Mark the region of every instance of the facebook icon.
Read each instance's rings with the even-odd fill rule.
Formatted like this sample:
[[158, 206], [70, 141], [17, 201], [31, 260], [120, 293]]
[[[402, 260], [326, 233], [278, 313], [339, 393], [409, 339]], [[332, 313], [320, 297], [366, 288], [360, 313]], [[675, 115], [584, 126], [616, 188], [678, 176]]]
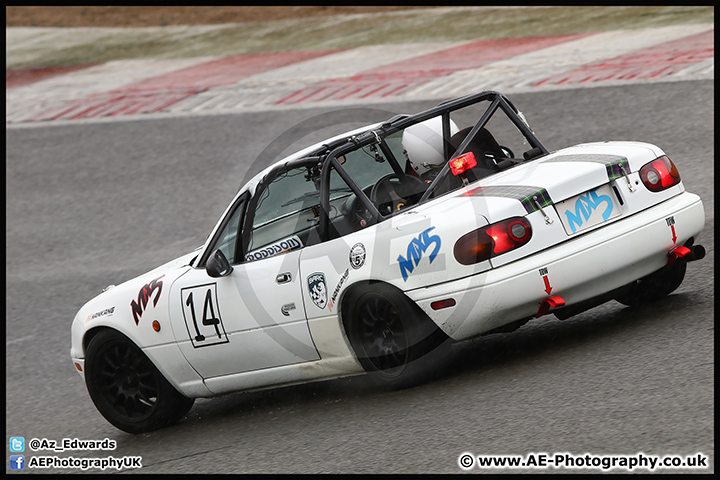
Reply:
[[13, 470], [24, 470], [25, 459], [24, 455], [11, 455], [10, 458], [10, 469]]

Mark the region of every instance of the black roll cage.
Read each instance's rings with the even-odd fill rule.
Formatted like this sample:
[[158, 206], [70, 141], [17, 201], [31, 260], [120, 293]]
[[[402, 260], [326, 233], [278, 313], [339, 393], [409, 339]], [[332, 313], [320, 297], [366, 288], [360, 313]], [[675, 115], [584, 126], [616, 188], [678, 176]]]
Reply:
[[[320, 215], [319, 230], [321, 241], [327, 241], [329, 230], [329, 189], [330, 171], [334, 168], [370, 213], [375, 222], [380, 222], [388, 218], [382, 215], [371, 201], [343, 168], [338, 158], [358, 148], [378, 144], [397, 174], [399, 167], [383, 138], [413, 125], [441, 115], [443, 132], [445, 158], [453, 159], [460, 156], [496, 111], [499, 107], [527, 139], [532, 148], [536, 148], [544, 155], [550, 153], [535, 135], [517, 109], [504, 95], [494, 91], [485, 91], [444, 102], [435, 107], [411, 116], [400, 115], [392, 118], [376, 129], [367, 131], [333, 145], [324, 145], [326, 154], [322, 165], [320, 187]], [[484, 101], [491, 101], [489, 106], [450, 158], [450, 113]], [[420, 199], [418, 205], [428, 201], [438, 186], [447, 175], [450, 170], [448, 161]], [[316, 151], [314, 155], [322, 155]], [[398, 177], [403, 178], [404, 173]]]
[[[487, 123], [498, 108], [502, 110], [528, 141], [532, 148], [537, 149], [544, 155], [550, 153], [535, 135], [517, 109], [504, 95], [494, 91], [484, 91], [444, 102], [435, 107], [413, 115], [397, 115], [383, 123], [378, 127], [348, 138], [342, 138], [321, 146], [304, 157], [286, 162], [282, 165], [282, 170], [303, 166], [320, 169], [319, 191], [320, 195], [320, 206], [318, 230], [320, 241], [325, 243], [330, 237], [330, 172], [334, 168], [370, 214], [376, 224], [392, 215], [383, 216], [373, 203], [342, 166], [338, 158], [350, 152], [367, 146], [378, 145], [400, 181], [404, 181], [405, 173], [385, 141], [386, 137], [413, 125], [441, 115], [445, 158], [453, 159], [461, 155], [474, 138]], [[450, 113], [484, 101], [490, 101], [489, 106], [450, 158]], [[275, 168], [258, 183], [255, 195], [251, 198], [243, 197], [242, 201], [249, 202], [240, 225], [252, 224], [255, 206], [258, 200], [258, 194], [281, 173], [281, 169]], [[442, 168], [416, 205], [427, 202], [450, 171], [449, 160]], [[239, 234], [241, 239], [237, 245], [236, 258], [242, 258], [249, 240], [249, 232], [241, 226]], [[213, 239], [212, 248], [205, 252], [198, 263], [199, 267], [203, 267], [217, 239]], [[225, 225], [232, 213], [233, 209], [223, 221]]]

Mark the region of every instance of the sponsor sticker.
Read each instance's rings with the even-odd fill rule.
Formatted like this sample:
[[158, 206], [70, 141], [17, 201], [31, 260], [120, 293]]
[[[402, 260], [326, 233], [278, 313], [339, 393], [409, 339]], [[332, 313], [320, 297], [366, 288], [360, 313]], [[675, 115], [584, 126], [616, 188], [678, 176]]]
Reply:
[[318, 308], [323, 309], [326, 307], [328, 301], [326, 281], [324, 273], [316, 272], [307, 277], [308, 287], [312, 301]]
[[246, 261], [252, 261], [266, 258], [284, 253], [304, 247], [300, 237], [294, 235], [290, 237], [254, 251], [250, 252], [246, 255]]
[[329, 304], [329, 310], [331, 311], [336, 301], [340, 291], [343, 285], [349, 276], [349, 269], [346, 269], [338, 282], [338, 283], [334, 290], [331, 298]]
[[605, 185], [576, 196], [564, 201], [556, 203], [556, 208], [560, 216], [561, 221], [568, 235], [574, 234], [604, 222], [621, 214], [621, 210], [614, 197], [609, 185]]
[[350, 264], [353, 269], [359, 269], [364, 265], [366, 257], [366, 249], [362, 243], [356, 243], [351, 249], [349, 254], [349, 258]]
[[99, 312], [93, 313], [95, 314], [88, 315], [86, 322], [93, 320], [100, 317], [113, 315], [115, 307], [114, 306], [105, 309]]
[[139, 325], [140, 318], [146, 309], [150, 299], [155, 294], [153, 301], [153, 307], [157, 306], [162, 291], [163, 283], [160, 279], [165, 276], [163, 275], [143, 286], [138, 293], [137, 300], [132, 300], [130, 303], [132, 314], [136, 325]]
[[441, 246], [441, 238], [437, 235], [430, 235], [430, 232], [436, 227], [430, 227], [421, 233], [418, 237], [411, 240], [407, 247], [406, 256], [399, 255], [397, 260], [404, 281], [407, 281], [408, 275], [414, 271], [414, 268], [418, 266], [425, 252], [433, 245], [434, 246], [429, 256], [429, 263], [433, 262], [439, 251]]
[[290, 310], [294, 310], [297, 308], [296, 307], [295, 303], [290, 303], [283, 305], [281, 308], [281, 313], [285, 316], [290, 316]]

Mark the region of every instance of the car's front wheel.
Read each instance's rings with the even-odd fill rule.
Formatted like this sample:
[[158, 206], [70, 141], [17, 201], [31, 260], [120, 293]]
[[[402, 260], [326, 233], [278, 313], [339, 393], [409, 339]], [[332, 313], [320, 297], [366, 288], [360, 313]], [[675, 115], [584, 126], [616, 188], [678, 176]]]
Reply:
[[178, 420], [188, 412], [195, 400], [182, 395], [169, 383], [148, 358], [133, 342], [119, 332], [107, 329], [100, 332], [91, 339], [86, 349], [85, 378], [89, 394], [99, 412], [112, 424], [123, 431], [135, 434], [154, 430], [168, 425]]
[[374, 286], [370, 285], [355, 293], [346, 312], [347, 316], [346, 325], [348, 335], [358, 360], [375, 383], [383, 387], [392, 388], [406, 388], [420, 383], [436, 372], [442, 351], [439, 347], [449, 345], [449, 338], [413, 303], [400, 292], [388, 286]]

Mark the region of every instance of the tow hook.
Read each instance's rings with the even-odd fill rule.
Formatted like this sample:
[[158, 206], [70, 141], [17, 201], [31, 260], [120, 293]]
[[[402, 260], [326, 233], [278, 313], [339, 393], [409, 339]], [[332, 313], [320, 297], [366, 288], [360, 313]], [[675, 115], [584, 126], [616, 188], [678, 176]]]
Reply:
[[565, 306], [565, 300], [559, 296], [550, 296], [544, 300], [540, 305], [536, 318], [538, 318], [548, 313], [552, 309]]
[[699, 260], [705, 257], [705, 248], [701, 245], [693, 245], [695, 246], [688, 247], [684, 246], [678, 247], [671, 251], [668, 255], [668, 265], [672, 265], [678, 260], [686, 262]]

